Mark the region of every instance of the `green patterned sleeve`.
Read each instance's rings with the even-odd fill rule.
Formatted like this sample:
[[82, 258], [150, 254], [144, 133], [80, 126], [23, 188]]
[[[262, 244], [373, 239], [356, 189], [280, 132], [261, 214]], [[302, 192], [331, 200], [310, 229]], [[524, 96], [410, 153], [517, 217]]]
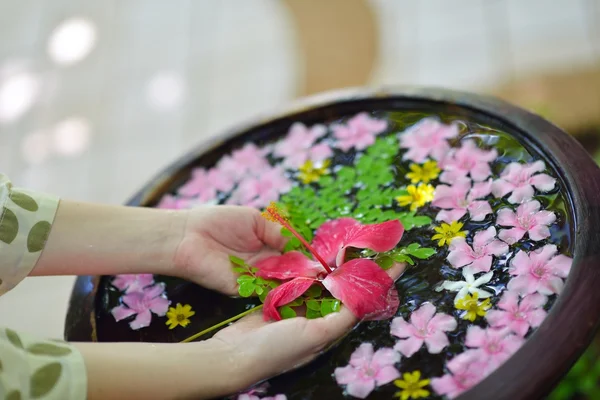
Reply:
[[[0, 328], [0, 400], [40, 399], [45, 400], [81, 400], [86, 398], [87, 383], [86, 372], [83, 358], [76, 348], [66, 343], [38, 339], [9, 329]], [[59, 203], [58, 198], [21, 189], [14, 188], [6, 176], [0, 174], [0, 296], [15, 286], [31, 272], [39, 258], [48, 237]]]
[[0, 295], [4, 294], [15, 286], [31, 272], [40, 256], [47, 239], [58, 207], [59, 199], [53, 196], [37, 193], [22, 189], [13, 188], [11, 183], [5, 175], [0, 174]]

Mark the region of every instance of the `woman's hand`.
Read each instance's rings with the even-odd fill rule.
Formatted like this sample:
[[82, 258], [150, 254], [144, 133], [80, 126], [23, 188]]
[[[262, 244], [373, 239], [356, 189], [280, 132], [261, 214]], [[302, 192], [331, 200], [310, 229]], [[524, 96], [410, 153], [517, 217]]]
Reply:
[[222, 292], [229, 295], [237, 294], [236, 274], [233, 272], [229, 256], [234, 255], [243, 259], [250, 264], [272, 255], [278, 255], [287, 240], [280, 234], [281, 226], [263, 218], [258, 210], [249, 207], [229, 206], [207, 206], [190, 210], [183, 237], [175, 255], [175, 274], [192, 281], [204, 287]]

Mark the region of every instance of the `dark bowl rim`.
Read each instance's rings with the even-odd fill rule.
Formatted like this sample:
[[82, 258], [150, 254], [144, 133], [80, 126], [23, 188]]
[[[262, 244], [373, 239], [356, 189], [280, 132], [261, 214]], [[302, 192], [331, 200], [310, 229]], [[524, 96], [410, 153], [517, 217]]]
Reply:
[[[542, 324], [519, 350], [506, 362], [476, 386], [461, 395], [459, 399], [528, 399], [541, 398], [549, 392], [577, 359], [592, 340], [600, 321], [600, 275], [596, 260], [600, 244], [600, 170], [582, 146], [571, 136], [541, 117], [496, 98], [444, 89], [416, 87], [384, 87], [375, 89], [367, 88], [354, 88], [325, 93], [299, 100], [277, 112], [234, 127], [222, 135], [206, 141], [173, 163], [156, 176], [126, 203], [131, 206], [147, 206], [165, 193], [175, 174], [191, 166], [199, 156], [209, 153], [223, 144], [254, 130], [263, 129], [282, 120], [291, 121], [305, 113], [324, 108], [342, 108], [349, 105], [355, 107], [370, 103], [405, 103], [442, 105], [457, 108], [494, 121], [495, 125], [505, 126], [510, 132], [518, 132], [525, 144], [546, 158], [566, 189], [573, 217], [573, 245], [574, 263], [563, 291]], [[96, 293], [100, 277], [82, 276], [77, 279], [72, 292], [65, 324], [65, 339], [70, 340], [96, 341], [95, 316]]]

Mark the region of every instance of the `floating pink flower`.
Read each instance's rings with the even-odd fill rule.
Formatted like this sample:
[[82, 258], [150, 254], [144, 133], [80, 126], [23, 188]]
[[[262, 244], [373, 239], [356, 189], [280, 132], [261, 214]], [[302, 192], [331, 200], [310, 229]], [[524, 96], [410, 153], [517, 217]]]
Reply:
[[489, 151], [478, 148], [476, 144], [473, 140], [465, 140], [459, 149], [451, 149], [447, 157], [443, 158], [440, 163], [440, 167], [444, 170], [440, 176], [440, 182], [453, 183], [459, 178], [463, 178], [469, 175], [473, 181], [482, 181], [488, 178], [491, 174], [491, 169], [489, 163], [496, 159], [497, 153], [495, 149]]
[[169, 300], [164, 296], [165, 286], [163, 282], [146, 288], [141, 291], [125, 294], [122, 298], [124, 305], [120, 305], [112, 309], [111, 313], [117, 322], [130, 316], [138, 314], [130, 324], [131, 329], [136, 330], [150, 325], [151, 319], [151, 312], [159, 316], [164, 316], [168, 310]]
[[125, 291], [125, 293], [129, 293], [138, 291], [142, 291], [142, 289], [153, 284], [154, 283], [154, 279], [152, 274], [122, 274], [120, 275], [116, 275], [111, 284], [115, 287], [121, 291]]
[[306, 161], [320, 162], [332, 156], [333, 152], [329, 145], [323, 143], [314, 145], [315, 141], [321, 137], [326, 133], [326, 129], [324, 125], [315, 125], [310, 128], [301, 123], [294, 123], [291, 127], [286, 137], [275, 144], [273, 154], [284, 158], [283, 165], [289, 168], [296, 169], [303, 165]]
[[523, 345], [524, 341], [522, 337], [515, 335], [508, 329], [483, 329], [478, 326], [470, 326], [467, 331], [465, 342], [466, 346], [473, 349], [468, 351], [475, 351], [479, 356], [482, 361], [486, 361], [489, 371], [493, 371], [503, 363]]
[[471, 219], [474, 221], [482, 221], [487, 215], [492, 213], [492, 209], [487, 201], [477, 199], [482, 199], [491, 193], [491, 181], [478, 182], [471, 185], [471, 179], [464, 177], [457, 179], [452, 186], [444, 185], [438, 185], [435, 191], [434, 198], [432, 202], [432, 206], [444, 209], [437, 214], [436, 220], [442, 221], [449, 223], [457, 221], [465, 215], [468, 211]]
[[278, 394], [274, 396], [260, 397], [262, 395], [266, 392], [269, 386], [268, 383], [265, 383], [243, 393], [238, 395], [237, 400], [287, 400], [286, 395], [282, 394]]
[[355, 259], [345, 262], [345, 252], [348, 247], [363, 249], [368, 248], [377, 252], [389, 251], [395, 247], [402, 236], [404, 229], [398, 219], [377, 224], [363, 225], [349, 217], [327, 222], [318, 229], [311, 245], [291, 227], [279, 213], [275, 206], [269, 206], [266, 213], [279, 222], [301, 241], [313, 256], [314, 260], [297, 251], [288, 252], [280, 256], [272, 256], [260, 261], [255, 265], [258, 269], [257, 275], [263, 278], [283, 280], [292, 279], [270, 291], [265, 299], [263, 313], [265, 319], [281, 320], [277, 308], [298, 298], [314, 284], [320, 282], [333, 296], [341, 301], [358, 319], [377, 320], [390, 318], [396, 313], [399, 303], [398, 294], [391, 277], [371, 259]]
[[343, 151], [347, 151], [354, 147], [357, 150], [363, 150], [375, 142], [375, 137], [386, 129], [388, 121], [371, 118], [367, 113], [363, 112], [358, 114], [350, 119], [347, 124], [337, 125], [333, 125], [333, 135], [337, 140], [336, 147]]
[[232, 154], [224, 157], [219, 161], [216, 168], [223, 174], [227, 175], [235, 180], [240, 181], [245, 175], [250, 174], [254, 175], [260, 173], [270, 166], [265, 156], [268, 150], [265, 148], [260, 148], [252, 143], [248, 143], [240, 149], [233, 151]]
[[351, 396], [363, 399], [367, 397], [376, 387], [384, 385], [400, 377], [400, 372], [393, 366], [400, 361], [400, 354], [389, 348], [383, 348], [374, 352], [372, 344], [368, 343], [363, 343], [353, 352], [348, 366], [336, 368], [334, 372], [336, 380], [339, 385], [346, 385], [346, 392]]
[[422, 163], [426, 161], [428, 157], [438, 161], [442, 160], [450, 150], [448, 139], [458, 136], [458, 128], [455, 124], [447, 125], [433, 118], [425, 118], [405, 131], [400, 136], [400, 147], [408, 150], [403, 157], [404, 160], [410, 160], [416, 163]]
[[230, 191], [234, 185], [234, 180], [230, 175], [222, 172], [219, 169], [215, 168], [207, 170], [203, 168], [194, 168], [191, 173], [191, 178], [183, 185], [178, 190], [178, 194], [187, 197], [196, 197], [198, 201], [203, 202], [211, 200], [216, 197], [217, 191], [226, 192]]
[[473, 273], [490, 271], [492, 263], [492, 256], [500, 256], [508, 253], [509, 249], [508, 245], [500, 240], [496, 239], [496, 229], [492, 226], [485, 230], [478, 231], [474, 236], [472, 245], [469, 245], [464, 237], [458, 237], [453, 240], [449, 247], [450, 252], [447, 258], [451, 265], [455, 268], [469, 267]]
[[572, 262], [571, 258], [561, 254], [557, 255], [557, 247], [554, 245], [547, 245], [539, 249], [528, 253], [522, 250], [517, 253], [510, 263], [509, 273], [516, 276], [508, 282], [507, 288], [512, 291], [516, 291], [522, 295], [538, 292], [544, 295], [558, 294], [562, 289], [564, 283], [562, 278], [566, 278], [570, 270]]
[[292, 186], [291, 181], [287, 178], [283, 169], [279, 167], [274, 167], [265, 170], [263, 173], [253, 177], [246, 177], [233, 192], [227, 203], [232, 204], [242, 205], [260, 208], [267, 206], [270, 202], [278, 200], [280, 195], [290, 190]]
[[431, 387], [440, 396], [444, 395], [451, 399], [457, 398], [460, 394], [478, 384], [487, 374], [487, 368], [484, 362], [481, 361], [476, 353], [467, 351], [458, 355], [448, 362], [446, 366], [450, 373], [438, 378], [431, 379]]
[[497, 305], [500, 310], [492, 310], [487, 313], [486, 318], [489, 324], [494, 328], [507, 328], [518, 335], [524, 337], [530, 328], [537, 328], [546, 317], [546, 312], [543, 308], [547, 301], [546, 297], [538, 293], [531, 294], [526, 296], [519, 302], [519, 296], [517, 292], [506, 291]]
[[457, 322], [453, 317], [442, 313], [436, 313], [436, 307], [430, 303], [425, 303], [418, 309], [413, 312], [410, 317], [410, 323], [406, 322], [402, 317], [397, 317], [393, 319], [391, 326], [391, 334], [402, 339], [395, 344], [394, 348], [405, 356], [410, 357], [420, 349], [425, 344], [429, 353], [436, 354], [440, 353], [449, 343], [448, 339], [445, 332], [456, 330]]
[[540, 210], [541, 205], [536, 199], [519, 205], [516, 212], [508, 208], [499, 209], [497, 217], [497, 224], [503, 226], [509, 226], [513, 228], [509, 229], [504, 229], [500, 231], [499, 238], [509, 244], [513, 244], [520, 240], [527, 233], [530, 239], [536, 241], [542, 240], [550, 236], [549, 225], [553, 224], [556, 219], [556, 215], [552, 212], [544, 210]]
[[537, 161], [530, 164], [523, 164], [514, 162], [509, 164], [505, 168], [499, 178], [493, 182], [492, 191], [495, 197], [503, 197], [509, 193], [512, 193], [507, 200], [511, 203], [522, 203], [531, 200], [534, 195], [534, 188], [540, 191], [545, 192], [552, 190], [555, 186], [556, 180], [547, 174], [539, 173], [545, 170], [545, 165], [543, 161]]

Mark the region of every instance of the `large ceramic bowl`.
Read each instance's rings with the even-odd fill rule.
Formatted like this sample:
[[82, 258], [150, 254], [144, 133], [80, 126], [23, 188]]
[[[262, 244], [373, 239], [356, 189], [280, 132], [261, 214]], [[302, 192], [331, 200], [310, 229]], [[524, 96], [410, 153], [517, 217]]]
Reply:
[[[250, 204], [262, 209], [269, 199], [248, 188], [248, 179], [277, 201], [279, 190], [288, 203], [303, 197], [302, 190], [312, 188], [320, 204], [328, 204], [321, 197], [335, 193], [334, 183], [353, 178], [347, 195], [355, 200], [353, 217], [364, 223], [382, 220], [364, 217], [374, 207], [385, 211], [388, 219], [409, 214], [411, 204], [399, 198], [409, 194], [411, 164], [422, 165], [427, 160], [435, 161], [445, 175], [434, 173], [431, 182], [415, 183], [413, 190], [429, 183], [435, 187], [435, 199], [427, 198], [413, 210], [426, 219], [405, 234], [399, 245], [412, 241], [434, 249], [436, 253], [415, 258], [397, 284], [401, 303], [394, 320], [365, 322], [326, 355], [300, 371], [272, 380], [270, 394], [283, 393], [290, 399], [336, 399], [354, 392], [334, 370], [347, 367], [351, 353], [364, 343], [399, 351], [393, 368], [403, 374], [420, 370], [424, 387], [433, 399], [460, 395], [460, 399], [531, 399], [544, 397], [559, 381], [590, 342], [600, 319], [600, 209], [600, 171], [586, 152], [573, 138], [538, 116], [493, 98], [441, 90], [405, 88], [397, 90], [349, 90], [308, 99], [273, 115], [233, 129], [185, 155], [151, 181], [127, 203], [136, 206], [190, 207], [205, 201]], [[197, 311], [188, 328], [167, 329], [163, 311], [153, 316], [152, 325], [140, 329], [129, 319], [116, 321], [110, 311], [126, 305], [114, 277], [79, 277], [73, 291], [64, 333], [67, 340], [100, 341], [177, 341], [258, 303], [258, 299], [230, 299], [175, 279], [154, 276], [154, 282], [163, 282], [171, 305], [188, 303]], [[260, 154], [279, 185], [277, 190], [242, 170], [227, 188], [215, 188], [207, 197], [188, 181], [192, 175], [219, 169], [239, 155], [242, 147], [253, 157]], [[448, 323], [431, 328], [444, 338], [435, 347], [409, 329], [418, 328], [416, 312], [428, 302]], [[467, 278], [465, 271], [481, 281], [476, 291], [462, 293], [462, 299], [489, 296], [491, 309], [482, 306], [480, 315], [468, 314], [455, 291], [457, 282]], [[463, 222], [467, 238], [443, 245], [432, 239], [436, 229], [455, 219]], [[358, 166], [351, 178], [338, 176], [339, 168], [355, 168], [360, 162], [372, 179], [390, 175], [379, 191], [357, 195], [364, 183]], [[461, 179], [490, 187], [482, 195], [464, 194], [454, 206], [440, 200], [444, 191], [457, 194]], [[478, 355], [469, 368], [487, 370], [469, 384], [468, 367], [452, 360], [466, 351]], [[367, 398], [388, 398], [404, 389], [391, 381], [378, 386]], [[327, 157], [332, 162], [310, 179], [297, 170], [315, 155], [315, 168]], [[479, 342], [504, 329], [501, 340], [487, 347]], [[323, 213], [327, 216], [343, 215], [335, 206]], [[406, 340], [421, 340], [415, 349], [407, 349]], [[391, 196], [373, 206], [373, 196]], [[491, 354], [504, 345], [502, 357]], [[492, 236], [487, 238], [475, 234], [485, 231]], [[359, 212], [361, 201], [370, 205]], [[309, 224], [308, 232], [319, 226]], [[320, 145], [321, 153], [311, 150]], [[490, 258], [481, 262], [482, 253]], [[477, 258], [481, 263], [468, 265]]]

